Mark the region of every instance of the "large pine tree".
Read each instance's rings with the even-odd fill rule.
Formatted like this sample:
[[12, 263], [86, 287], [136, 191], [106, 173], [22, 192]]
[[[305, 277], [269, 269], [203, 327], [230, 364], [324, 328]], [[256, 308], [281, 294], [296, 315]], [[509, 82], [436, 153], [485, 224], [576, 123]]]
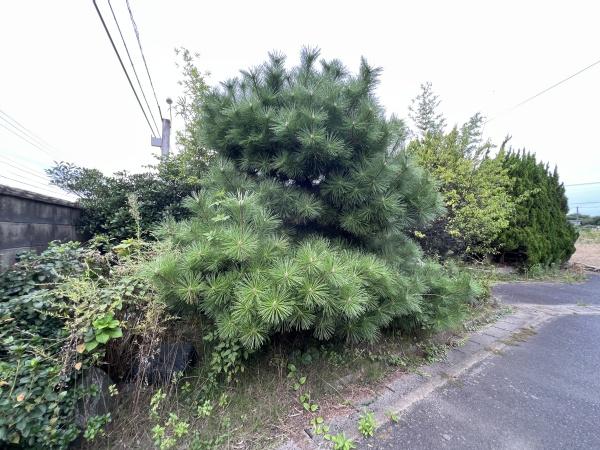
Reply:
[[353, 341], [374, 340], [382, 328], [398, 320], [405, 326], [436, 328], [459, 316], [473, 291], [468, 279], [460, 275], [443, 276], [438, 266], [422, 261], [420, 247], [410, 238], [410, 230], [423, 226], [442, 211], [441, 198], [431, 178], [400, 151], [404, 126], [395, 118], [388, 120], [374, 93], [380, 71], [361, 61], [359, 73], [353, 76], [338, 60], [319, 62], [319, 50], [304, 49], [299, 66], [286, 70], [284, 56], [271, 54], [268, 61], [213, 90], [203, 102], [199, 133], [203, 143], [219, 155], [204, 182], [204, 191], [186, 202], [196, 217], [163, 230], [171, 237], [172, 250], [153, 265], [153, 277], [165, 297], [197, 306], [214, 321], [222, 339], [237, 339], [250, 349], [258, 348], [272, 333], [293, 330], [311, 330], [319, 340], [338, 335]]
[[300, 66], [288, 71], [281, 55], [271, 54], [268, 62], [256, 68], [242, 72], [242, 77], [225, 82], [222, 89], [214, 91], [204, 104], [203, 126], [202, 130], [207, 146], [215, 149], [228, 163], [221, 162], [211, 181], [231, 192], [252, 188], [258, 191], [266, 206], [282, 218], [293, 233], [318, 233], [331, 237], [343, 238], [355, 245], [391, 255], [417, 252], [417, 248], [402, 232], [407, 229], [420, 226], [436, 217], [441, 211], [441, 200], [430, 178], [402, 155], [391, 157], [394, 152], [393, 144], [398, 145], [396, 120], [388, 121], [374, 93], [380, 72], [362, 59], [358, 75], [352, 76], [338, 60], [318, 62], [319, 50], [305, 49], [302, 53]]

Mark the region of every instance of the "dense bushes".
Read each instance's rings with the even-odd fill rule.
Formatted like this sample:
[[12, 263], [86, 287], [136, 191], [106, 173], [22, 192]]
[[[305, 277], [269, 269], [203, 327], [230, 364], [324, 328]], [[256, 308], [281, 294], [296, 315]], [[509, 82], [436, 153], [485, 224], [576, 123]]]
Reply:
[[324, 238], [310, 237], [295, 245], [280, 231], [280, 220], [259, 205], [255, 194], [211, 195], [202, 193], [188, 200], [188, 205], [194, 210], [195, 219], [177, 224], [173, 229], [172, 240], [175, 251], [164, 255], [153, 265], [153, 277], [164, 297], [197, 306], [217, 324], [219, 336], [224, 340], [239, 340], [246, 347], [253, 350], [259, 347], [276, 331], [311, 330], [318, 339], [328, 339], [337, 334], [353, 341], [376, 339], [380, 329], [397, 316], [418, 310], [418, 296], [409, 292], [409, 288], [391, 267], [376, 257], [334, 245]]
[[432, 91], [430, 83], [422, 86], [422, 93], [413, 101], [412, 116], [418, 131], [417, 138], [410, 142], [407, 149], [419, 165], [425, 168], [439, 183], [447, 213], [419, 231], [425, 235], [421, 242], [427, 253], [444, 257], [452, 255], [462, 258], [478, 257], [495, 253], [498, 235], [507, 228], [515, 202], [508, 192], [512, 182], [503, 163], [502, 151], [494, 157], [489, 156], [492, 144], [482, 141], [483, 116], [477, 114], [461, 127], [453, 127], [449, 132], [445, 132], [445, 120], [437, 111], [439, 101]]
[[52, 295], [52, 288], [59, 282], [69, 276], [81, 273], [84, 267], [84, 252], [74, 243], [59, 246], [53, 245], [39, 256], [32, 254], [23, 255], [13, 268], [0, 275], [0, 445], [10, 443], [32, 448], [63, 447], [76, 437], [78, 431], [72, 422], [73, 409], [78, 397], [76, 392], [68, 389], [75, 369], [64, 370], [58, 355], [68, 334], [63, 325], [63, 315], [72, 313]]
[[515, 199], [516, 205], [515, 212], [511, 215], [509, 227], [498, 237], [498, 244], [501, 250], [500, 259], [505, 262], [516, 263], [524, 266], [561, 264], [568, 260], [575, 250], [574, 244], [577, 238], [577, 233], [572, 225], [567, 221], [568, 205], [563, 184], [559, 181], [558, 171], [550, 172], [548, 165], [536, 161], [535, 155], [521, 151], [509, 151], [504, 158], [503, 164], [515, 182], [509, 194]]
[[280, 55], [271, 55], [268, 62], [211, 92], [203, 103], [200, 133], [208, 148], [214, 148], [219, 157], [204, 179], [205, 190], [185, 203], [194, 213], [192, 220], [166, 225], [163, 234], [168, 236], [173, 249], [154, 262], [150, 275], [164, 297], [181, 305], [197, 308], [214, 320], [221, 339], [240, 341], [247, 348], [255, 350], [277, 331], [310, 330], [319, 340], [339, 336], [351, 341], [374, 341], [382, 328], [394, 322], [408, 329], [419, 328], [438, 329], [460, 314], [475, 291], [468, 279], [445, 276], [439, 266], [422, 264], [419, 246], [408, 237], [409, 230], [428, 224], [442, 210], [439, 196], [431, 179], [396, 148], [400, 127], [397, 120], [387, 121], [373, 93], [379, 72], [362, 61], [359, 75], [351, 76], [339, 61], [317, 63], [319, 51], [303, 50], [300, 66], [288, 72]]
[[[123, 335], [122, 311], [126, 310], [129, 324], [133, 325], [136, 318], [145, 311], [139, 304], [148, 299], [148, 291], [141, 278], [136, 277], [131, 267], [108, 265], [109, 256], [101, 255], [93, 249], [80, 247], [75, 243], [53, 244], [40, 255], [26, 254], [11, 268], [0, 275], [0, 446], [4, 447], [10, 443], [26, 448], [66, 448], [81, 432], [74, 419], [77, 404], [81, 399], [94, 395], [92, 386], [84, 387], [80, 381], [86, 370], [105, 361], [105, 350]], [[134, 347], [134, 342], [129, 342], [129, 347]]]
[[108, 176], [95, 169], [89, 169], [62, 162], [57, 164], [48, 171], [53, 183], [65, 190], [78, 196], [82, 211], [79, 227], [85, 237], [90, 238], [98, 234], [104, 234], [116, 242], [136, 235], [135, 221], [131, 216], [128, 204], [128, 196], [135, 195], [139, 201], [142, 235], [148, 236], [152, 227], [168, 215], [179, 219], [185, 217], [186, 211], [181, 205], [181, 200], [195, 190], [199, 189], [201, 173], [205, 170], [207, 162], [203, 154], [198, 155], [185, 151], [160, 162], [149, 171], [136, 174], [118, 172], [112, 176]]

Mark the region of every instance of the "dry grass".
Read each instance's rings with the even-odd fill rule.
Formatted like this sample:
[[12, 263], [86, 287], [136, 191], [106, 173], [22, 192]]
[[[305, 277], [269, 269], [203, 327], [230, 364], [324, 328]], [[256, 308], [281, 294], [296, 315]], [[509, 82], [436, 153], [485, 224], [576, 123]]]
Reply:
[[576, 244], [576, 253], [572, 256], [570, 261], [575, 264], [580, 264], [597, 268], [600, 268], [600, 230], [582, 229], [580, 232], [580, 236]]

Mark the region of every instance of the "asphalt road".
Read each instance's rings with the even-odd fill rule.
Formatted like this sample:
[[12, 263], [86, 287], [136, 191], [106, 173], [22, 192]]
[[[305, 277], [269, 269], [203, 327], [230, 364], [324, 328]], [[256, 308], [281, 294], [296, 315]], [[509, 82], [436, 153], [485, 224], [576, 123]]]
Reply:
[[585, 282], [568, 284], [564, 283], [537, 282], [533, 283], [506, 283], [495, 286], [493, 290], [494, 295], [499, 298], [505, 303], [526, 303], [551, 305], [584, 303], [589, 304], [600, 304], [600, 275], [596, 274], [591, 274]]
[[[361, 443], [358, 448], [384, 449], [600, 449], [600, 316], [573, 315], [560, 317], [546, 324], [525, 342], [509, 347], [503, 355], [495, 355], [480, 362], [459, 378], [450, 382], [407, 410], [400, 418], [400, 423], [384, 425], [374, 437]], [[501, 286], [498, 293], [507, 301], [543, 304], [600, 303], [600, 276], [593, 276], [587, 283], [566, 285], [545, 283], [505, 285]]]

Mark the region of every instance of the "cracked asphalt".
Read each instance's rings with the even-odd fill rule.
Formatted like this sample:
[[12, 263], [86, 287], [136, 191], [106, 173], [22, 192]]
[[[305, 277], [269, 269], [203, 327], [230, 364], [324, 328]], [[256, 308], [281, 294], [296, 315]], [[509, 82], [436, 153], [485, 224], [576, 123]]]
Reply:
[[[388, 423], [379, 429], [374, 437], [361, 442], [359, 448], [370, 449], [600, 449], [600, 315], [581, 315], [560, 316], [545, 324], [526, 340], [507, 347], [502, 354], [491, 356], [478, 363], [458, 378], [454, 379], [405, 411], [397, 424]], [[538, 283], [519, 283], [498, 285], [493, 292], [506, 303], [544, 304], [548, 305], [583, 304], [600, 304], [600, 275], [592, 275], [586, 282], [574, 284]]]

